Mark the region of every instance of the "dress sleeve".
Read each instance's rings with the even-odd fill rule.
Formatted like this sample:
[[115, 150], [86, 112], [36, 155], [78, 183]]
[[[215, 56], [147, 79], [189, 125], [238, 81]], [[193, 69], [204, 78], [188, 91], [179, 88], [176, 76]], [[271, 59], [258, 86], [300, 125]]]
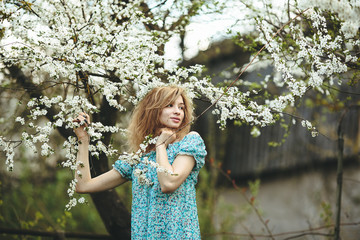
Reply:
[[121, 160], [117, 160], [113, 166], [114, 169], [118, 171], [121, 175], [123, 177], [131, 181], [132, 181], [132, 177], [133, 167], [125, 161]]
[[204, 142], [200, 135], [196, 133], [195, 134], [191, 133], [187, 135], [186, 135], [183, 140], [180, 146], [180, 149], [177, 155], [188, 155], [193, 156], [196, 162], [196, 164], [194, 168], [194, 170], [198, 170], [203, 167], [203, 166], [205, 162], [205, 157], [207, 154]]

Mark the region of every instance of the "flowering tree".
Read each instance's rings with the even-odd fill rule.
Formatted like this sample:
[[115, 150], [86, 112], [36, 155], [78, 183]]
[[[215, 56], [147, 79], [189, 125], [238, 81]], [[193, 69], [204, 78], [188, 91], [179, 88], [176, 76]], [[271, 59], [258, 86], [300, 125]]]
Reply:
[[[326, 1], [295, 1], [288, 1], [287, 8], [281, 13], [278, 8], [273, 8], [267, 1], [263, 1], [264, 7], [246, 5], [248, 13], [257, 29], [257, 35], [251, 39], [255, 43], [244, 47], [266, 44], [267, 48], [259, 56], [259, 62], [276, 67], [275, 73], [265, 77], [261, 83], [240, 81], [228, 88], [213, 85], [208, 77], [201, 77], [202, 66], [180, 67], [165, 67], [164, 46], [172, 36], [183, 35], [192, 17], [216, 6], [216, 2], [198, 1], [117, 1], [113, 0], [101, 1], [60, 1], [39, 0], [35, 1], [2, 1], [1, 58], [3, 73], [1, 95], [12, 100], [11, 90], [20, 89], [26, 92], [19, 97], [20, 102], [15, 113], [4, 120], [8, 128], [22, 129], [14, 135], [6, 132], [0, 136], [0, 145], [6, 156], [6, 165], [10, 171], [16, 166], [15, 153], [18, 145], [24, 145], [30, 150], [49, 157], [55, 150], [51, 138], [56, 131], [63, 137], [64, 156], [68, 159], [61, 166], [76, 170], [77, 143], [72, 130], [78, 123], [71, 122], [78, 112], [84, 111], [92, 115], [93, 122], [88, 130], [91, 140], [91, 157], [99, 161], [92, 161], [94, 174], [99, 174], [109, 170], [108, 159], [120, 157], [133, 163], [137, 161], [141, 152], [128, 154], [114, 149], [112, 141], [114, 133], [125, 133], [123, 117], [151, 88], [168, 83], [174, 83], [185, 87], [192, 98], [207, 98], [215, 108], [212, 112], [217, 115], [220, 127], [225, 128], [227, 120], [238, 120], [254, 126], [255, 131], [284, 117], [283, 113], [295, 107], [297, 99], [301, 99], [311, 90], [328, 96], [332, 86], [352, 79], [355, 86], [359, 70], [359, 33], [358, 29], [360, 5], [354, 1], [340, 1], [336, 4]], [[110, 234], [114, 236], [129, 236], [129, 215], [114, 191], [91, 195]], [[74, 195], [75, 180], [72, 180], [68, 192], [70, 200], [66, 207], [70, 208], [84, 201]], [[266, 89], [271, 83], [282, 89], [281, 94], [274, 94]], [[299, 18], [293, 20], [272, 39], [275, 32], [287, 21], [299, 14]], [[303, 124], [316, 135], [317, 131], [310, 122], [304, 120]], [[4, 98], [2, 104], [9, 104]]]
[[[6, 163], [10, 171], [15, 167], [13, 161], [16, 147], [22, 144], [33, 151], [47, 157], [55, 151], [50, 139], [54, 130], [59, 132], [64, 139], [63, 146], [67, 160], [61, 164], [73, 170], [77, 168], [75, 162], [77, 146], [72, 129], [77, 125], [71, 122], [76, 113], [84, 111], [92, 115], [93, 123], [88, 130], [92, 143], [90, 147], [91, 155], [100, 161], [93, 161], [93, 170], [97, 175], [109, 169], [108, 157], [118, 153], [111, 145], [112, 133], [124, 131], [119, 124], [117, 114], [126, 111], [151, 88], [167, 82], [179, 83], [189, 76], [199, 73], [202, 67], [164, 69], [163, 49], [167, 39], [181, 31], [188, 22], [190, 17], [198, 12], [203, 5], [202, 1], [183, 2], [170, 7], [177, 9], [174, 14], [169, 14], [163, 4], [157, 4], [151, 8], [143, 1], [76, 1], [68, 2], [62, 1], [6, 2], [2, 1], [2, 28], [3, 38], [1, 50], [2, 62], [4, 69], [2, 83], [4, 96], [8, 96], [15, 87], [25, 90], [26, 95], [16, 111], [25, 112], [26, 117], [21, 116], [11, 117], [7, 123], [12, 127], [23, 126], [19, 136], [4, 135], [0, 137], [0, 143], [6, 155]], [[129, 214], [113, 190], [99, 194], [93, 194], [92, 197], [109, 232], [114, 236], [129, 236], [130, 219]], [[67, 209], [84, 200], [74, 198], [75, 180], [70, 183], [68, 192], [70, 199]], [[197, 81], [195, 76], [192, 81]]]

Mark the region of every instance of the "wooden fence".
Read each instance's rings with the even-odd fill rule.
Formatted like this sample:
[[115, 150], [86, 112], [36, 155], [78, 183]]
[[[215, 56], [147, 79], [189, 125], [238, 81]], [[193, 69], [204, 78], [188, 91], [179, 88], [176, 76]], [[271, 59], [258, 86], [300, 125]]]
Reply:
[[[279, 123], [272, 126], [261, 128], [261, 136], [257, 138], [252, 137], [250, 133], [252, 127], [245, 124], [239, 127], [229, 121], [226, 129], [223, 131], [218, 128], [215, 117], [208, 113], [196, 122], [194, 127], [201, 135], [205, 140], [209, 156], [221, 162], [224, 170], [231, 170], [232, 177], [237, 178], [244, 178], [266, 174], [272, 174], [311, 167], [321, 165], [328, 166], [336, 162], [337, 146], [337, 136], [336, 131], [341, 112], [328, 114], [324, 113], [319, 109], [305, 109], [300, 109], [303, 118], [310, 120], [312, 115], [318, 114], [326, 120], [316, 125], [321, 133], [315, 138], [311, 136], [311, 132], [304, 128], [299, 120], [294, 125], [289, 117], [289, 136], [284, 138], [285, 130], [281, 128]], [[343, 122], [343, 126], [345, 137], [344, 158], [354, 160], [359, 156], [360, 148], [360, 111], [351, 111], [347, 115]], [[280, 146], [276, 147], [269, 146], [270, 141], [281, 142], [285, 140]]]

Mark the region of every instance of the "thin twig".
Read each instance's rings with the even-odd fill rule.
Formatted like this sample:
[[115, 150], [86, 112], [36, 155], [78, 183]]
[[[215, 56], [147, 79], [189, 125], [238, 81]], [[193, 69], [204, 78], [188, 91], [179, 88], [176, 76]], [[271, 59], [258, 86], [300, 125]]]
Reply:
[[[272, 110], [271, 113], [276, 113], [286, 115], [293, 118], [300, 120], [307, 120], [302, 117], [297, 116], [287, 112], [281, 112]], [[316, 132], [327, 139], [327, 140], [331, 141], [335, 141], [320, 131], [316, 128]]]
[[330, 89], [337, 91], [341, 93], [344, 93], [350, 95], [355, 95], [360, 96], [360, 93], [350, 92], [344, 91], [334, 87], [330, 86], [326, 84], [323, 84], [324, 86]]
[[[234, 189], [239, 190], [242, 195], [246, 201], [252, 208], [256, 214], [260, 221], [265, 227], [268, 233], [267, 237], [269, 237], [274, 240], [275, 240], [271, 231], [268, 226], [267, 221], [264, 220], [259, 210], [255, 205], [252, 200], [248, 198], [243, 190], [238, 186], [237, 185], [234, 179], [231, 179], [230, 175], [225, 172], [224, 170], [219, 167], [218, 166], [218, 171], [224, 175], [232, 184], [234, 188]], [[256, 235], [251, 235], [254, 236]]]

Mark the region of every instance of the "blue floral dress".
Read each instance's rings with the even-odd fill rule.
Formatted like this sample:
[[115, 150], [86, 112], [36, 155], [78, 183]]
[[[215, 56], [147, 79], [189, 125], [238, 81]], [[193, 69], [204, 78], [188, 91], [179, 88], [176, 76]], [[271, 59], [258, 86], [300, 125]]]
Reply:
[[[190, 133], [184, 137], [181, 141], [168, 145], [167, 151], [169, 163], [172, 164], [177, 155], [190, 155], [194, 157], [196, 163], [193, 169], [185, 181], [172, 193], [162, 193], [155, 168], [149, 166], [141, 163], [135, 166], [130, 166], [126, 161], [117, 160], [113, 166], [122, 176], [132, 181], [132, 192], [131, 231], [132, 239], [200, 239], [200, 231], [197, 211], [195, 186], [197, 182], [199, 171], [204, 164], [205, 157], [207, 153], [202, 138], [197, 134]], [[138, 180], [134, 175], [135, 168], [141, 169], [148, 168], [146, 176], [153, 183], [150, 185], [140, 184]], [[150, 161], [156, 161], [156, 153], [153, 151], [146, 155]]]

